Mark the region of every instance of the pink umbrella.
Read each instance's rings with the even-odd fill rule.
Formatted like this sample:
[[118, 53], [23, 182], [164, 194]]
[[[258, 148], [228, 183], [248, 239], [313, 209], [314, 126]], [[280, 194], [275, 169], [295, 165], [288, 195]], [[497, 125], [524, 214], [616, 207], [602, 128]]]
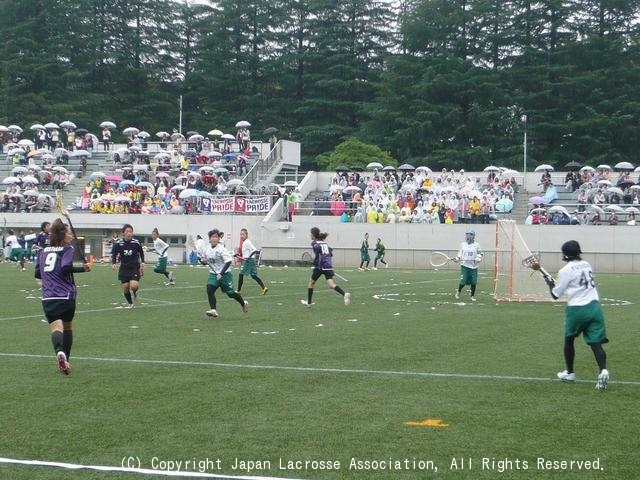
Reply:
[[539, 196], [533, 196], [535, 197], [531, 197], [528, 202], [529, 204], [538, 205], [542, 205], [546, 203], [545, 199], [543, 197]]
[[109, 175], [105, 177], [105, 180], [109, 182], [120, 182], [122, 181], [122, 177], [115, 175]]

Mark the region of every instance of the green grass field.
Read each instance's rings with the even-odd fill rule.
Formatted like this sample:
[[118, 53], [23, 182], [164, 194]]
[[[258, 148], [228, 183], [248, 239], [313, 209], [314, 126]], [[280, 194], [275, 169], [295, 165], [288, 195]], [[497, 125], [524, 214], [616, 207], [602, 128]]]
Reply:
[[[23, 274], [13, 265], [1, 264], [0, 361], [2, 365], [2, 430], [0, 455], [3, 459], [47, 462], [46, 467], [0, 462], [0, 478], [14, 480], [41, 479], [126, 480], [164, 477], [116, 471], [127, 457], [130, 466], [151, 469], [182, 461], [181, 472], [194, 476], [203, 461], [206, 475], [285, 477], [305, 479], [522, 478], [640, 479], [637, 455], [640, 394], [640, 371], [637, 352], [640, 328], [637, 312], [637, 276], [601, 275], [597, 277], [611, 342], [606, 347], [612, 379], [607, 392], [594, 391], [597, 368], [589, 347], [577, 341], [576, 371], [579, 381], [570, 386], [554, 380], [556, 372], [564, 368], [562, 353], [563, 304], [495, 304], [490, 297], [491, 278], [481, 275], [478, 302], [471, 304], [466, 293], [457, 303], [452, 295], [457, 279], [456, 271], [344, 270], [353, 299], [349, 308], [320, 281], [311, 308], [301, 306], [310, 270], [301, 268], [260, 268], [270, 293], [261, 298], [257, 284], [246, 278], [243, 293], [251, 304], [246, 317], [236, 303], [218, 292], [220, 319], [205, 318], [207, 269], [176, 266], [176, 287], [165, 287], [160, 276], [149, 271], [143, 279], [137, 309], [121, 309], [123, 299], [115, 272], [102, 265], [75, 277], [79, 288], [70, 377], [62, 377], [57, 368], [31, 267]], [[599, 470], [541, 470], [537, 458], [555, 461], [599, 461]], [[398, 461], [403, 469], [357, 469], [350, 464], [355, 462]], [[107, 471], [53, 467], [49, 462], [108, 467]], [[332, 462], [334, 470], [303, 466], [306, 461]], [[246, 468], [233, 468], [237, 458]], [[290, 461], [303, 463], [282, 469]]]

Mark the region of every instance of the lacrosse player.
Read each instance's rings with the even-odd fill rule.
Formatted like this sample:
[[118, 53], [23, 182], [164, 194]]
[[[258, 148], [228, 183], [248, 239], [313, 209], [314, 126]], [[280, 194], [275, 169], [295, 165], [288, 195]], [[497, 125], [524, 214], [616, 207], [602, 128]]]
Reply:
[[245, 274], [249, 276], [258, 283], [261, 289], [261, 295], [267, 295], [268, 289], [257, 275], [257, 266], [256, 259], [259, 254], [259, 252], [248, 238], [248, 231], [246, 228], [242, 228], [240, 232], [240, 243], [239, 254], [241, 262], [241, 267], [239, 275], [237, 292], [240, 293], [242, 288]]
[[173, 272], [167, 270], [167, 266], [168, 256], [167, 252], [170, 246], [159, 237], [159, 231], [157, 227], [152, 230], [151, 237], [153, 241], [153, 248], [149, 251], [156, 253], [158, 256], [158, 260], [154, 268], [154, 272], [160, 274], [164, 275], [167, 280], [164, 285], [175, 285], [175, 282]]
[[559, 299], [565, 292], [568, 298], [565, 312], [564, 353], [566, 369], [556, 374], [561, 381], [571, 383], [575, 381], [574, 364], [575, 351], [574, 344], [575, 338], [582, 334], [586, 343], [591, 347], [600, 371], [595, 387], [598, 390], [606, 390], [609, 377], [606, 363], [608, 358], [601, 344], [608, 343], [604, 319], [591, 265], [581, 258], [581, 248], [578, 242], [573, 239], [564, 243], [561, 248], [563, 259], [568, 264], [559, 270], [557, 283], [550, 277], [544, 277], [554, 299]]
[[480, 245], [475, 240], [475, 230], [468, 230], [465, 235], [465, 242], [461, 242], [457, 255], [453, 261], [460, 262], [460, 278], [458, 287], [455, 292], [455, 298], [459, 300], [461, 291], [466, 285], [470, 285], [470, 297], [472, 301], [476, 301], [475, 295], [477, 283], [478, 269], [478, 264], [482, 261], [483, 255]]

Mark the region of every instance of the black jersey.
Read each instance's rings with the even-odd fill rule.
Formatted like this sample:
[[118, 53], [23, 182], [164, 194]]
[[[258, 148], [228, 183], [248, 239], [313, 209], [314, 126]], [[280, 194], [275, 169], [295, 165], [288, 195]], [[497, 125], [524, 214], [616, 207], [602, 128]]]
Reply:
[[142, 246], [138, 240], [134, 239], [128, 240], [120, 239], [114, 243], [112, 250], [112, 263], [115, 264], [119, 260], [121, 264], [121, 268], [129, 270], [136, 270], [140, 268], [140, 264], [144, 262], [144, 251]]

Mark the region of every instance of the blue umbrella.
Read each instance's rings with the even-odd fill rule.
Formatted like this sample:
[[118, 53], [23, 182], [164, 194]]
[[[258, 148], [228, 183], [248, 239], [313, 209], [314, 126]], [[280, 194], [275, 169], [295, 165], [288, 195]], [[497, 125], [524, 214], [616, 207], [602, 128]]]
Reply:
[[503, 198], [503, 199], [498, 200], [495, 205], [495, 210], [498, 212], [508, 213], [512, 211], [513, 207], [513, 202], [512, 200], [507, 198]]
[[227, 160], [235, 160], [238, 155], [240, 155], [240, 152], [232, 152], [230, 153], [224, 154], [222, 157], [222, 159]]

